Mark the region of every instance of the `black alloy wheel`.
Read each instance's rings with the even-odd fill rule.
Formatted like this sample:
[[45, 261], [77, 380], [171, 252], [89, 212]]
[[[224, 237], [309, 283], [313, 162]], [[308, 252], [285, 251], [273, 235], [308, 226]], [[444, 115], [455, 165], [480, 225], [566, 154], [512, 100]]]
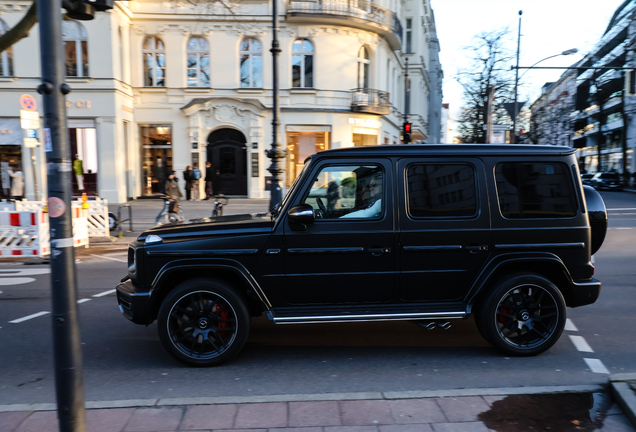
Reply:
[[513, 276], [500, 282], [486, 297], [479, 306], [476, 315], [477, 327], [484, 338], [492, 345], [511, 355], [524, 356], [536, 355], [545, 351], [555, 344], [559, 338], [565, 325], [566, 315], [566, 306], [562, 295], [556, 286], [546, 278], [535, 274]]
[[244, 301], [232, 288], [221, 281], [202, 279], [195, 279], [179, 284], [163, 301], [158, 316], [158, 328], [161, 341], [168, 352], [179, 361], [194, 366], [214, 366], [229, 360], [241, 350], [249, 334], [250, 316]]

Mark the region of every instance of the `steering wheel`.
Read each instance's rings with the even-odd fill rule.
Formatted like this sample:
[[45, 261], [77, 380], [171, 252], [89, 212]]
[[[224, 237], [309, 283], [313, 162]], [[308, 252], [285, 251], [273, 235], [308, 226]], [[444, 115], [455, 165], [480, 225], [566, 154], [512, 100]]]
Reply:
[[320, 210], [323, 215], [323, 219], [326, 214], [327, 216], [327, 210], [321, 198], [320, 197], [316, 197], [316, 201]]

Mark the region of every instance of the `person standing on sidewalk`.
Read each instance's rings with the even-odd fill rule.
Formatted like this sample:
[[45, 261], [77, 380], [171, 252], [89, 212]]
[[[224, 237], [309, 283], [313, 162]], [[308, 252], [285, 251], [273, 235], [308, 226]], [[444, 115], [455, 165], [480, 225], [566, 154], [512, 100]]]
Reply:
[[73, 162], [73, 167], [77, 182], [78, 190], [81, 194], [84, 190], [83, 171], [83, 162], [80, 158], [79, 160], [79, 155], [75, 154], [75, 159]]
[[192, 187], [193, 189], [192, 176], [192, 171], [190, 166], [187, 166], [184, 172], [183, 173], [183, 177], [185, 182], [186, 198], [187, 201], [192, 201], [191, 197]]
[[210, 200], [213, 196], [213, 170], [210, 162], [206, 160], [206, 171], [205, 182], [206, 186], [205, 188], [206, 196], [205, 200]]
[[11, 178], [11, 182], [10, 195], [13, 200], [21, 200], [24, 195], [24, 176], [22, 172], [19, 168], [17, 164], [11, 164], [9, 174]]
[[196, 201], [200, 200], [200, 186], [201, 172], [198, 167], [195, 166], [192, 171], [192, 197], [193, 201]]

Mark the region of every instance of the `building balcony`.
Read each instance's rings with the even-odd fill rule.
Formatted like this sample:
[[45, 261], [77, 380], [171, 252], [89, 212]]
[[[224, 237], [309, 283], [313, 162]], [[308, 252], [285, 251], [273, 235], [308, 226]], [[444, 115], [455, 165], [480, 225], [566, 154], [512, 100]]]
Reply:
[[377, 33], [383, 36], [394, 50], [401, 50], [403, 30], [401, 23], [396, 14], [389, 9], [378, 5], [369, 0], [289, 0], [287, 5], [286, 18], [288, 22], [312, 22], [323, 24], [344, 25]]
[[391, 108], [389, 100], [389, 93], [387, 92], [374, 89], [364, 88], [358, 88], [350, 90], [351, 100], [351, 110], [354, 112], [383, 115], [387, 115], [391, 113]]

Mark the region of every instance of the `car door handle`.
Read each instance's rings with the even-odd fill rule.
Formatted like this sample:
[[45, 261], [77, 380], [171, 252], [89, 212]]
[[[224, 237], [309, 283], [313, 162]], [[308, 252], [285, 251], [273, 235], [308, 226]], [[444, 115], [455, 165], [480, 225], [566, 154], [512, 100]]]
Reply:
[[471, 245], [469, 246], [465, 246], [465, 249], [470, 252], [473, 253], [477, 253], [481, 251], [486, 251], [488, 250], [488, 246], [486, 245]]
[[392, 249], [388, 248], [379, 247], [375, 247], [373, 248], [369, 248], [368, 250], [372, 255], [377, 256], [381, 255], [383, 253], [390, 253]]

